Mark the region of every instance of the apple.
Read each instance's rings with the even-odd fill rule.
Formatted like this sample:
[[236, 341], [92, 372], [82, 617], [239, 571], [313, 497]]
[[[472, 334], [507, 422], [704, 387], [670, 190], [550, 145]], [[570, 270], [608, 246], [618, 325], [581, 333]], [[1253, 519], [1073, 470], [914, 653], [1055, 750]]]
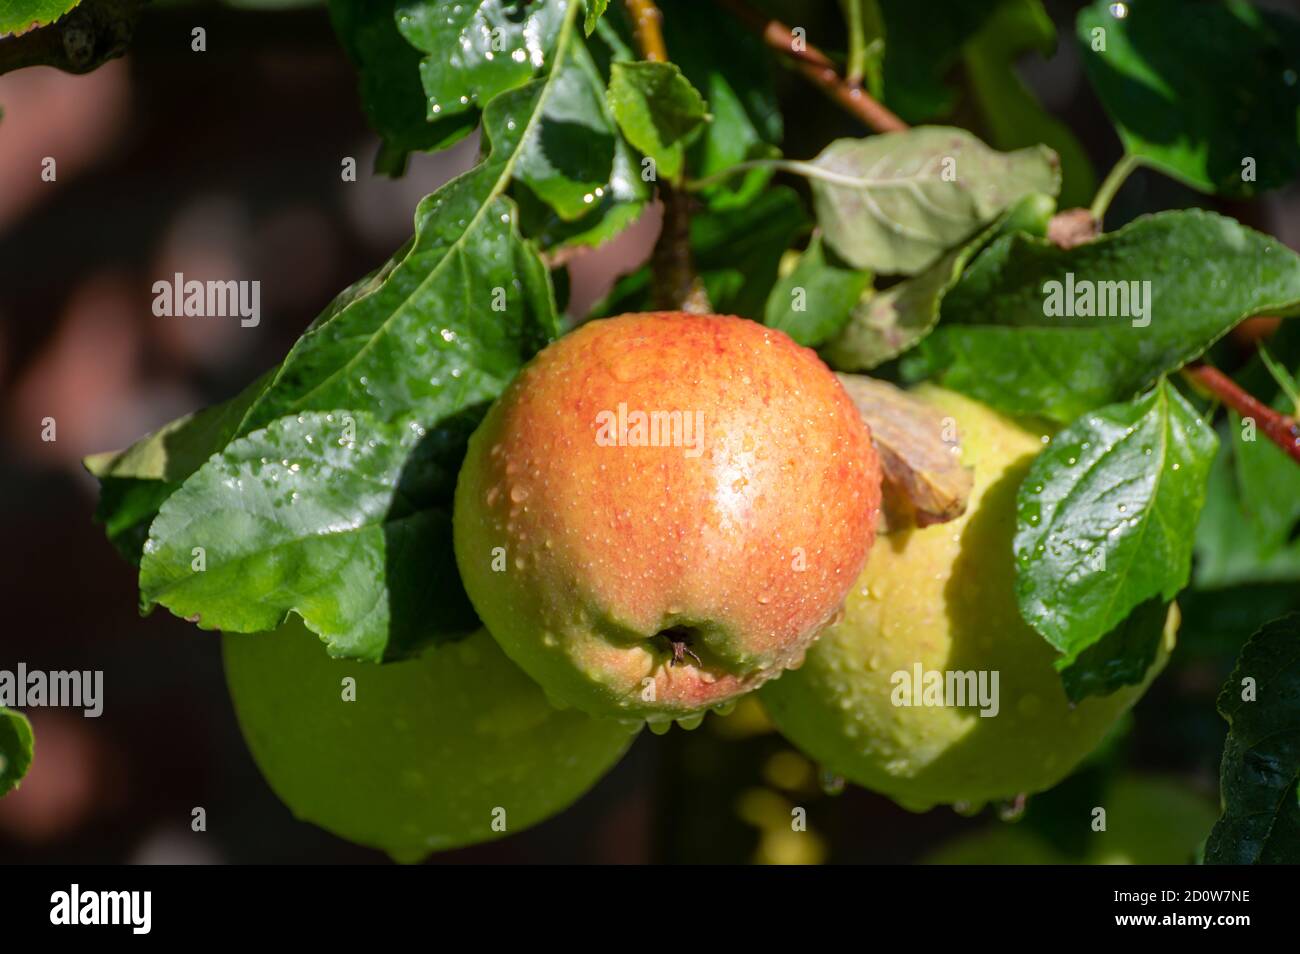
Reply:
[[1130, 864], [1190, 864], [1209, 835], [1219, 815], [1215, 803], [1176, 779], [1143, 775], [1127, 775], [1119, 778], [1109, 789], [1101, 804], [1106, 809], [1106, 830], [1092, 833], [1084, 863], [1101, 865]]
[[[1017, 606], [1012, 542], [1016, 525], [1016, 488], [1044, 443], [1044, 431], [1007, 418], [968, 398], [930, 386], [914, 391], [956, 421], [964, 463], [975, 471], [966, 513], [954, 521], [891, 533], [878, 542], [838, 621], [826, 629], [801, 668], [764, 687], [760, 695], [778, 729], [825, 768], [920, 812], [938, 804], [978, 805], [1047, 789], [1065, 777], [1102, 739], [1109, 727], [1137, 700], [1165, 662], [1178, 621], [1172, 607], [1162, 646], [1143, 683], [1070, 705], [1053, 662], [1058, 654], [1023, 620]], [[913, 684], [918, 665], [922, 673], [958, 671], [998, 676], [997, 709], [950, 705], [910, 705], [900, 686]]]
[[429, 650], [412, 660], [381, 665], [331, 659], [318, 638], [293, 617], [274, 633], [223, 635], [223, 651], [228, 684], [242, 733], [267, 783], [296, 816], [348, 840], [383, 850], [398, 861], [417, 861], [432, 852], [503, 837], [564, 810], [616, 763], [633, 739], [626, 726], [556, 709], [482, 630], [460, 642]]
[[999, 823], [994, 827], [990, 827], [954, 838], [921, 860], [920, 864], [933, 865], [1060, 865], [1081, 863], [1056, 849], [1041, 836], [1014, 823]]
[[556, 700], [594, 714], [659, 723], [691, 717], [742, 694], [800, 662], [811, 641], [842, 604], [872, 545], [880, 500], [880, 466], [866, 426], [836, 378], [815, 354], [776, 330], [737, 317], [649, 312], [590, 322], [550, 345], [527, 366], [492, 407], [471, 440], [457, 486], [454, 515], [455, 552], [465, 587], [480, 617], [504, 650]]
[[1081, 812], [1076, 822], [1086, 830], [1085, 852], [1069, 855], [1050, 845], [1041, 835], [1020, 825], [1002, 823], [954, 839], [927, 856], [922, 863], [943, 865], [1028, 864], [1110, 864], [1159, 865], [1190, 864], [1209, 834], [1218, 816], [1212, 801], [1190, 789], [1182, 781], [1156, 776], [1133, 774], [1121, 776], [1109, 786], [1099, 806], [1106, 809], [1106, 830], [1095, 831], [1092, 811]]

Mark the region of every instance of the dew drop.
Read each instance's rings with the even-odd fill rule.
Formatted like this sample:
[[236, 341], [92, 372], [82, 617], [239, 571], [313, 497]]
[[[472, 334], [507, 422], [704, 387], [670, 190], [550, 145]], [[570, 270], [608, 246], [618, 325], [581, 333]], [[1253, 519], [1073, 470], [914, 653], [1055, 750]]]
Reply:
[[844, 777], [829, 770], [822, 768], [819, 773], [819, 783], [822, 791], [829, 796], [838, 796], [845, 790], [846, 784]]

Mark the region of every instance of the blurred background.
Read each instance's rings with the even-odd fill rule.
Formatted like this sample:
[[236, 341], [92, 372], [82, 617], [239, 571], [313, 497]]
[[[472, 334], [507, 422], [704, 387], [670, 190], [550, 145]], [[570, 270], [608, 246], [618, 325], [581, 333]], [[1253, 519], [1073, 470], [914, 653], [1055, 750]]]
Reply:
[[[405, 178], [392, 181], [369, 173], [379, 143], [360, 110], [355, 77], [320, 4], [253, 10], [209, 3], [163, 4], [146, 11], [129, 54], [81, 77], [38, 66], [0, 76], [0, 510], [5, 542], [0, 561], [6, 620], [0, 636], [0, 668], [103, 669], [106, 705], [98, 720], [74, 710], [28, 709], [36, 739], [36, 761], [21, 788], [0, 801], [0, 862], [386, 862], [385, 857], [294, 820], [263, 782], [239, 735], [222, 676], [218, 639], [166, 614], [137, 615], [135, 575], [92, 521], [97, 489], [79, 463], [85, 454], [118, 448], [182, 413], [228, 397], [276, 362], [335, 293], [382, 262], [409, 234], [416, 201], [475, 160], [474, 138], [439, 156], [414, 156]], [[964, 835], [1001, 825], [992, 809], [973, 819], [945, 809], [914, 815], [867, 791], [840, 788], [771, 732], [757, 706], [745, 704], [726, 720], [712, 714], [696, 732], [643, 733], [626, 759], [589, 794], [558, 818], [496, 844], [436, 855], [432, 863], [515, 861], [912, 862]], [[1260, 622], [1300, 603], [1293, 582], [1187, 594], [1179, 649], [1167, 671], [1097, 757], [1058, 789], [1031, 800], [1014, 830], [1061, 841], [1051, 819], [1089, 804], [1117, 772], [1164, 777], [1213, 815], [1224, 726], [1213, 703], [1241, 644]], [[1063, 40], [1052, 58], [1027, 57], [1020, 73], [1051, 111], [1075, 132], [1101, 174], [1119, 157], [1119, 144], [1083, 78], [1072, 38], [1075, 3], [1048, 3]], [[262, 321], [253, 329], [229, 319], [175, 320], [153, 316], [151, 285], [174, 274], [262, 281]], [[580, 319], [617, 276], [642, 263], [658, 231], [653, 209], [612, 244], [572, 260], [570, 315]], [[785, 152], [802, 159], [836, 136], [866, 132], [774, 61], [786, 124]], [[1293, 187], [1252, 203], [1213, 206], [1300, 249], [1300, 191]], [[1109, 229], [1144, 211], [1208, 203], [1155, 173], [1138, 172], [1111, 208]], [[836, 49], [837, 22], [786, 11], [819, 45]], [[791, 805], [808, 807], [810, 836], [788, 831]], [[190, 29], [207, 29], [207, 53], [190, 52]], [[207, 809], [207, 832], [190, 831], [191, 809]], [[340, 162], [357, 160], [358, 182], [341, 182]], [[57, 181], [41, 180], [43, 157], [57, 159]], [[57, 421], [57, 441], [41, 440], [45, 417]]]

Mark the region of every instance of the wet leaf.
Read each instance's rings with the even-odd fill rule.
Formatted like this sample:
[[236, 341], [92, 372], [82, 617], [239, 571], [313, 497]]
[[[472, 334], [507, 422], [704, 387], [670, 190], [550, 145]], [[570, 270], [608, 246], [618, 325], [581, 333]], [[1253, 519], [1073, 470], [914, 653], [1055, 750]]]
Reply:
[[1293, 614], [1265, 625], [1248, 640], [1234, 670], [1218, 697], [1218, 710], [1230, 726], [1221, 764], [1221, 794], [1224, 811], [1206, 843], [1205, 864], [1294, 864], [1300, 861], [1300, 614]]
[[1262, 10], [1247, 2], [1186, 3], [1181, 0], [1138, 0], [1122, 4], [1097, 0], [1078, 14], [1078, 38], [1087, 74], [1118, 130], [1127, 151], [1191, 186], [1206, 192], [1242, 197], [1292, 183], [1300, 171], [1300, 21], [1279, 12]]
[[22, 713], [0, 706], [0, 797], [17, 787], [28, 770], [33, 758], [34, 738], [28, 721]]
[[454, 566], [451, 537], [451, 510], [456, 474], [477, 415], [464, 416], [430, 432], [414, 422], [383, 423], [359, 411], [334, 411], [289, 416], [236, 441], [209, 461], [163, 504], [146, 543], [141, 564], [141, 598], [146, 604], [159, 603], [203, 628], [255, 633], [273, 629], [294, 611], [336, 656], [379, 661], [408, 655], [429, 643], [464, 636], [478, 626]]
[[1168, 603], [1188, 581], [1196, 525], [1205, 499], [1206, 480], [1217, 444], [1215, 435], [1174, 387], [1161, 380], [1153, 390], [1133, 401], [1100, 408], [1060, 431], [1034, 460], [1019, 489], [1017, 528], [1014, 545], [1017, 561], [1017, 596], [1023, 617], [1065, 656], [1065, 666], [1121, 624], [1134, 608], [1154, 597]]
[[915, 274], [933, 264], [938, 258], [988, 224], [1024, 196], [1036, 192], [1055, 195], [1060, 184], [1056, 156], [1043, 146], [1004, 154], [991, 149], [965, 130], [945, 127], [921, 127], [904, 132], [835, 141], [818, 155], [808, 171], [817, 217], [829, 246], [851, 265], [885, 274]]

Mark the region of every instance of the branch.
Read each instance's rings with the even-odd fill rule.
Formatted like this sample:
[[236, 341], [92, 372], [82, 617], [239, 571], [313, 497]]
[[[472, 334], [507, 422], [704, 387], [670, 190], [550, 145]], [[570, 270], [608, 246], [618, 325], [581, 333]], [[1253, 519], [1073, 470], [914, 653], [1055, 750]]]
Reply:
[[626, 7], [633, 26], [635, 42], [644, 60], [656, 62], [668, 62], [668, 56], [662, 33], [662, 13], [652, 0], [626, 0]]
[[46, 65], [74, 74], [90, 72], [108, 60], [123, 55], [128, 47], [145, 0], [84, 0], [79, 5], [54, 23], [21, 34], [0, 38], [0, 74], [31, 66]]
[[1197, 362], [1182, 369], [1184, 376], [1237, 412], [1240, 416], [1254, 419], [1265, 435], [1293, 459], [1300, 464], [1300, 425], [1292, 418], [1264, 404], [1243, 390], [1230, 378], [1211, 366]]
[[832, 61], [814, 45], [798, 42], [785, 24], [750, 8], [744, 0], [719, 0], [720, 4], [762, 37], [763, 41], [772, 49], [792, 60], [794, 68], [826, 94], [829, 98], [877, 132], [897, 132], [910, 128], [904, 121], [864, 90], [859, 83], [851, 83], [840, 75]]
[[[690, 242], [690, 196], [670, 182], [659, 180], [658, 191], [663, 210], [661, 231], [651, 255], [652, 289], [652, 307], [659, 310], [679, 310], [697, 313], [710, 313], [712, 308], [695, 268]], [[652, 0], [624, 0], [633, 25], [635, 42], [642, 57], [647, 61], [668, 62], [668, 56], [662, 32], [662, 13]]]

